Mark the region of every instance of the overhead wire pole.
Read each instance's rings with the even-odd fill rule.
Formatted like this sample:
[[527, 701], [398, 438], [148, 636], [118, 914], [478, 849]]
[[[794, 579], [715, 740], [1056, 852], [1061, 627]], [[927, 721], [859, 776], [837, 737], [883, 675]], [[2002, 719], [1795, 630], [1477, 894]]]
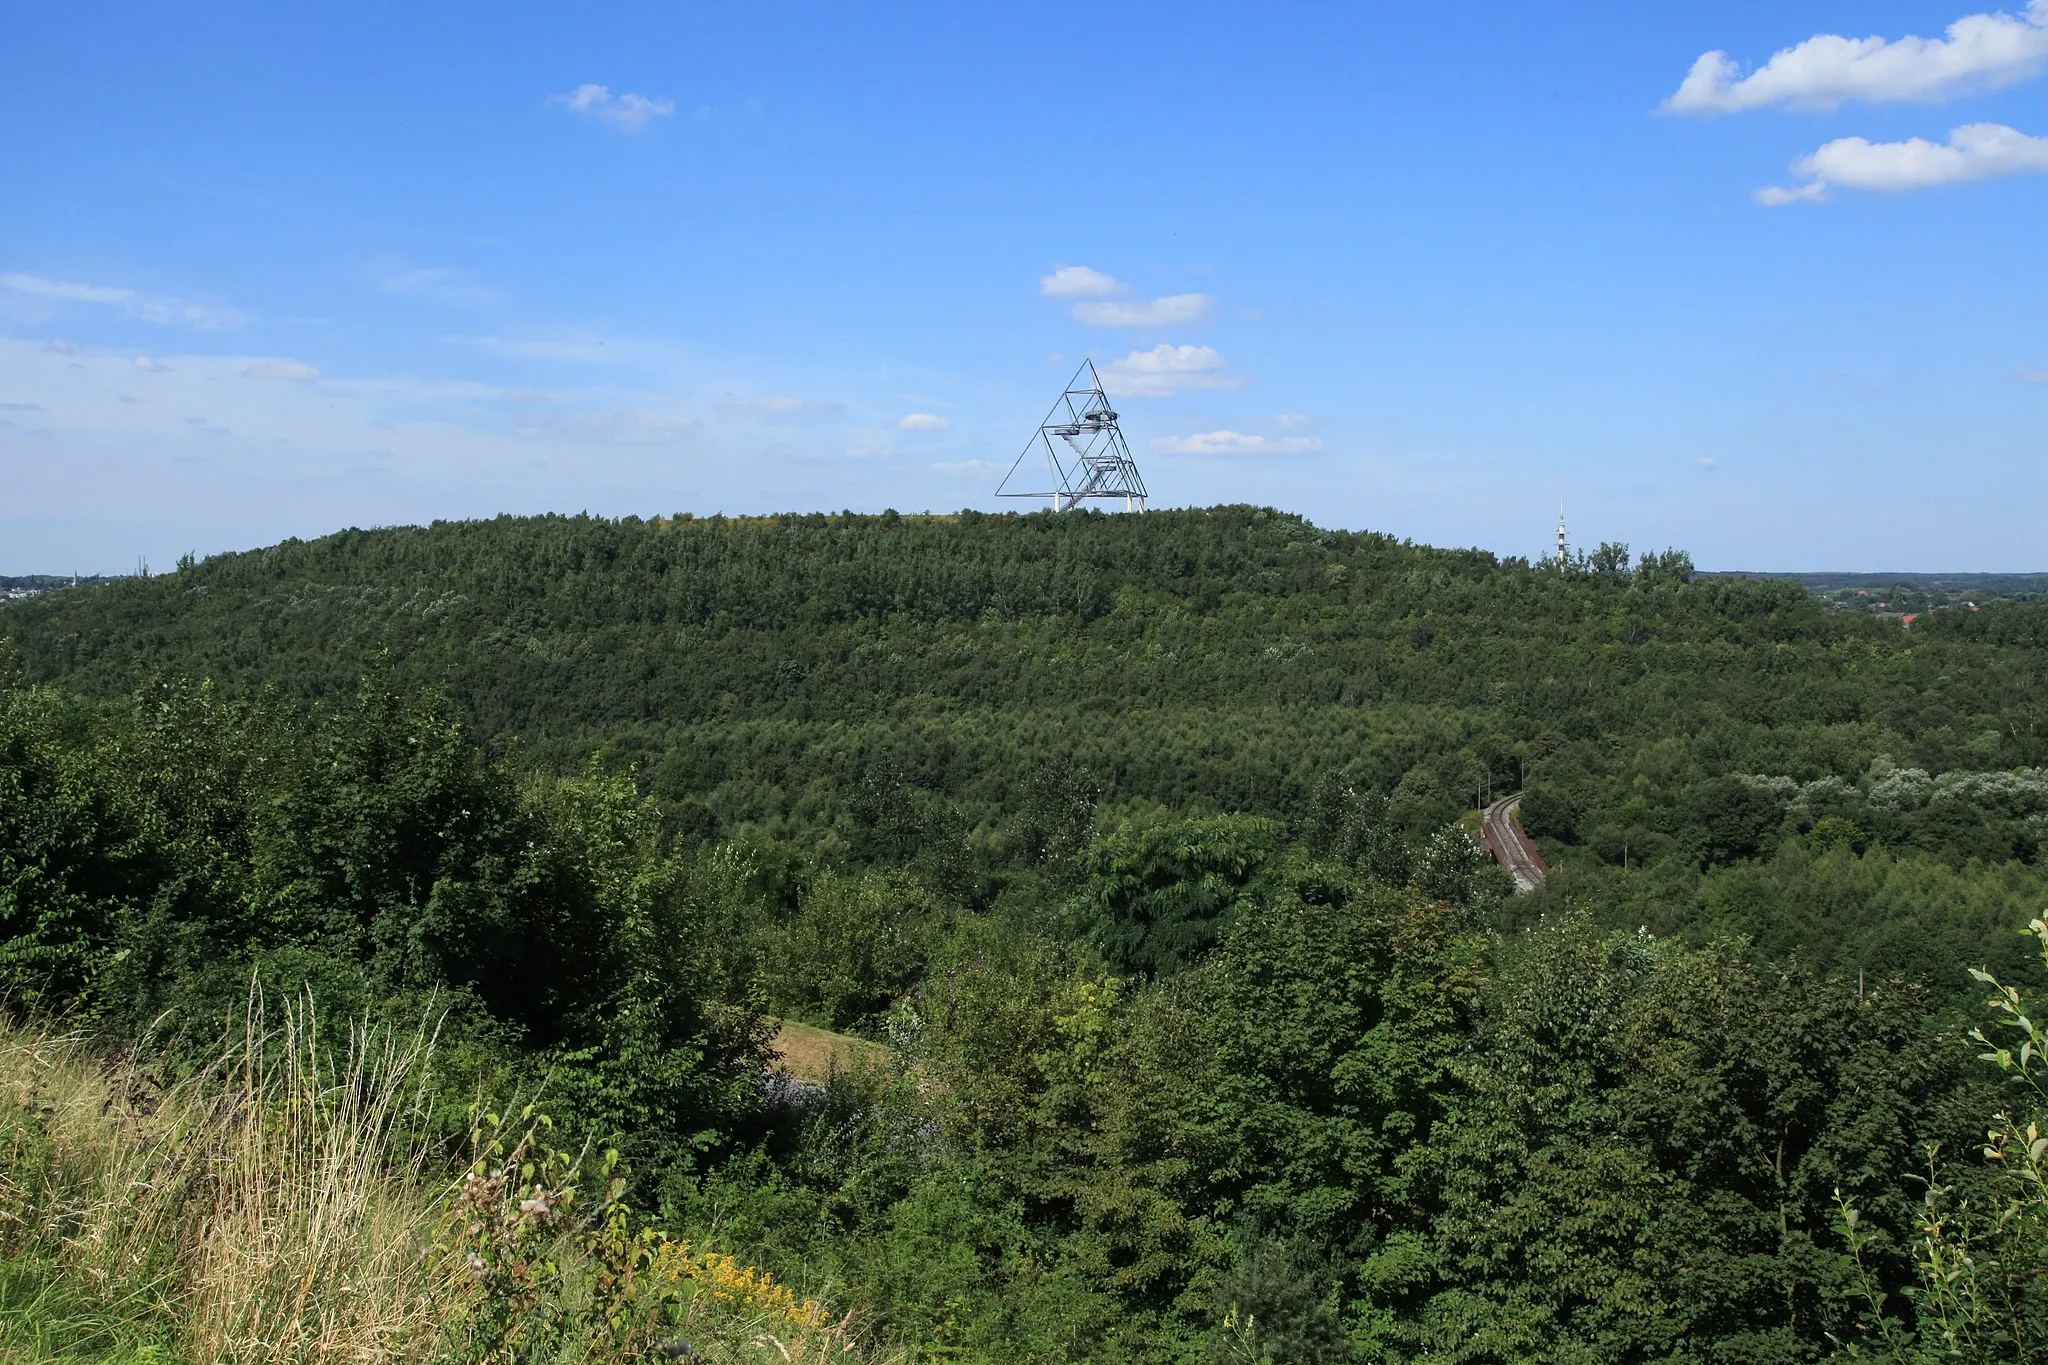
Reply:
[[[1119, 415], [1110, 405], [1092, 360], [1084, 360], [996, 490], [999, 497], [1050, 498], [1053, 511], [1070, 510], [1084, 499], [1123, 498], [1127, 510], [1143, 511], [1147, 491], [1118, 424]], [[1033, 483], [1035, 475], [1018, 476], [1033, 452], [1043, 453], [1047, 488], [1012, 488], [1012, 482]]]

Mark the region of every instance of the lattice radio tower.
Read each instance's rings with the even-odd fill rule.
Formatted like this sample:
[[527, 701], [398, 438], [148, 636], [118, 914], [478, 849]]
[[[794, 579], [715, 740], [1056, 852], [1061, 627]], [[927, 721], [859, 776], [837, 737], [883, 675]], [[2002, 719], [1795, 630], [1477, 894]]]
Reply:
[[[1072, 509], [1084, 499], [1124, 499], [1127, 510], [1143, 510], [1147, 492], [1092, 361], [1084, 360], [1001, 484], [997, 496], [1049, 498], [1055, 511]], [[1033, 455], [1042, 456], [1045, 468], [1041, 479]], [[1028, 487], [1043, 482], [1047, 487]]]

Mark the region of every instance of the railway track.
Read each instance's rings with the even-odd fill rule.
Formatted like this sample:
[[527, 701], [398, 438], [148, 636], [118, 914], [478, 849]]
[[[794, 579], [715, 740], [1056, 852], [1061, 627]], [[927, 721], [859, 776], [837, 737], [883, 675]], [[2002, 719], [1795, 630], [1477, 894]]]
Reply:
[[1535, 847], [1521, 827], [1515, 815], [1523, 793], [1515, 793], [1486, 807], [1482, 813], [1482, 829], [1489, 848], [1497, 863], [1513, 877], [1518, 892], [1531, 892], [1543, 883], [1547, 870]]

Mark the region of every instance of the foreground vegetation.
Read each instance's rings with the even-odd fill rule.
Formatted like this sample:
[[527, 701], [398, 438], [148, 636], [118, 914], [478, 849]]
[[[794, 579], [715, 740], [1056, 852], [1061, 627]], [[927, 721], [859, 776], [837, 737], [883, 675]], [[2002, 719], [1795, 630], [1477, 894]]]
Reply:
[[467, 1146], [474, 1160], [451, 1180], [421, 1125], [436, 1058], [433, 1037], [357, 1027], [339, 1052], [322, 1046], [310, 1004], [301, 999], [268, 1031], [259, 996], [213, 1062], [170, 1083], [139, 1058], [107, 1058], [82, 1037], [11, 1026], [0, 1039], [0, 1347], [11, 1361], [623, 1361], [665, 1356], [718, 1361], [866, 1361], [842, 1317], [729, 1257], [662, 1236], [617, 1203], [608, 1154], [596, 1176], [551, 1143], [546, 1118], [481, 1115]]
[[[405, 1084], [317, 1086], [322, 1095], [390, 1094], [348, 1218], [413, 1247], [516, 1151], [521, 1184], [574, 1195], [546, 1253], [509, 1255], [487, 1292], [426, 1254], [376, 1279], [377, 1325], [422, 1316], [391, 1358], [541, 1349], [489, 1336], [511, 1321], [554, 1323], [545, 1351], [602, 1358], [605, 1285], [648, 1282], [654, 1257], [824, 1288], [848, 1334], [921, 1359], [1004, 1361], [1806, 1361], [1849, 1352], [1900, 1359], [2043, 1359], [2038, 1053], [2014, 997], [1976, 1042], [1985, 970], [2022, 993], [2048, 980], [2023, 925], [2048, 901], [2036, 606], [2005, 602], [1902, 629], [1820, 606], [1796, 585], [1693, 579], [1682, 554], [1533, 565], [1329, 532], [1253, 508], [1153, 515], [606, 522], [556, 518], [342, 535], [6, 607], [13, 677], [0, 696], [0, 991], [30, 1020], [62, 1021], [66, 1075], [149, 1075], [172, 1113], [309, 1114], [286, 1079], [340, 1062]], [[295, 1260], [266, 1269], [250, 1227], [220, 1245], [260, 1267], [207, 1273], [208, 1204], [122, 1243], [174, 1249], [105, 1269], [127, 1342], [211, 1360], [243, 1339], [310, 1360], [355, 1319], [297, 1284], [359, 1282]], [[1554, 875], [1517, 897], [1455, 822], [1487, 797], [1516, 789]], [[8, 1293], [51, 1323], [81, 1283], [63, 1236], [13, 1244]], [[206, 1284], [290, 1285], [290, 1314], [257, 1287], [233, 1295], [306, 1337], [234, 1337]], [[218, 1041], [258, 996], [306, 1003], [286, 1042]], [[543, 1158], [522, 1125], [475, 1127], [483, 1112], [546, 1111]], [[437, 1021], [431, 1067], [380, 1050]], [[21, 1152], [65, 1150], [20, 1103]], [[63, 1207], [91, 1206], [87, 1175], [46, 1181]], [[752, 1351], [761, 1324], [736, 1322], [717, 1350]]]

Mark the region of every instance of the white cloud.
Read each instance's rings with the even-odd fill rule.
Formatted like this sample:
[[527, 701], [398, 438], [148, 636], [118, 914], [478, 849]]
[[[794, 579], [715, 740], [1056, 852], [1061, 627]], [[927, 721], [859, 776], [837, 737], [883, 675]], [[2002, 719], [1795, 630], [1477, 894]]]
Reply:
[[1678, 90], [1663, 105], [1667, 111], [1684, 114], [1723, 114], [1776, 105], [1808, 110], [1830, 110], [1849, 100], [1933, 102], [1978, 90], [1996, 88], [2031, 78], [2048, 62], [2048, 0], [2031, 0], [2025, 14], [1985, 13], [1969, 15], [1948, 26], [1946, 39], [1816, 36], [1774, 55], [1764, 66], [1739, 80], [1739, 67], [1725, 52], [1713, 51], [1699, 57]]
[[398, 259], [383, 258], [371, 263], [369, 274], [378, 292], [442, 302], [471, 305], [487, 304], [499, 298], [496, 291], [469, 281], [462, 273], [447, 267], [416, 267]]
[[61, 338], [56, 338], [46, 343], [43, 349], [52, 352], [60, 354], [70, 354], [74, 351], [71, 343]]
[[586, 118], [604, 121], [628, 133], [644, 131], [652, 118], [674, 114], [675, 104], [666, 98], [651, 98], [630, 92], [614, 97], [608, 86], [587, 82], [569, 93], [550, 96], [548, 103], [561, 105]]
[[1900, 142], [1873, 143], [1859, 136], [1833, 140], [1792, 165], [1795, 173], [1812, 178], [1809, 184], [1792, 188], [1770, 187], [1757, 191], [1757, 201], [1769, 206], [1824, 198], [1826, 188], [1835, 185], [1891, 193], [2023, 173], [2048, 173], [2048, 138], [2030, 136], [2001, 124], [1979, 123], [1956, 128], [1945, 145], [1914, 137]]
[[0, 285], [16, 291], [63, 301], [126, 305], [135, 301], [139, 295], [132, 289], [106, 287], [52, 280], [24, 273], [0, 274]]
[[0, 273], [0, 287], [13, 293], [58, 304], [71, 303], [117, 306], [132, 317], [159, 324], [179, 324], [203, 330], [220, 330], [239, 326], [247, 319], [236, 309], [141, 294], [137, 290], [56, 280], [25, 273]]
[[1162, 344], [1104, 364], [1100, 372], [1105, 384], [1112, 392], [1137, 396], [1164, 396], [1191, 389], [1228, 389], [1242, 387], [1243, 380], [1223, 373], [1224, 358], [1208, 346]]
[[592, 336], [575, 336], [560, 338], [510, 338], [486, 336], [450, 336], [442, 338], [447, 344], [470, 347], [492, 353], [529, 358], [597, 364], [631, 363], [636, 357], [636, 348], [629, 340], [612, 345], [612, 339]]
[[512, 434], [530, 441], [545, 439], [555, 445], [591, 445], [621, 447], [654, 446], [672, 443], [695, 431], [699, 424], [689, 417], [630, 410], [583, 409], [574, 411], [547, 413], [520, 412], [513, 416]]
[[251, 379], [303, 382], [308, 382], [320, 379], [321, 373], [316, 367], [294, 360], [283, 359], [256, 362], [243, 370], [243, 376]]
[[939, 462], [933, 463], [929, 467], [933, 472], [945, 475], [985, 477], [1006, 471], [1008, 467], [997, 463], [980, 460], [966, 460], [965, 461]]
[[1166, 436], [1154, 438], [1149, 444], [1154, 453], [1186, 455], [1252, 455], [1313, 453], [1323, 449], [1322, 439], [1313, 437], [1276, 437], [1225, 430], [1218, 430], [1181, 437]]
[[135, 357], [132, 362], [135, 369], [150, 373], [170, 373], [171, 367], [148, 356], [144, 355]]
[[948, 430], [952, 424], [945, 418], [934, 413], [909, 413], [898, 421], [897, 425], [901, 430], [915, 432], [938, 432]]
[[1804, 200], [1818, 202], [1826, 200], [1826, 183], [1816, 181], [1807, 185], [1796, 187], [1767, 186], [1758, 189], [1754, 195], [1756, 202], [1767, 207], [1782, 206]]
[[1059, 266], [1051, 273], [1040, 278], [1040, 293], [1050, 297], [1096, 297], [1118, 293], [1124, 286], [1112, 276], [1081, 266]]
[[[40, 514], [174, 519], [231, 504], [256, 518], [291, 514], [308, 533], [346, 524], [486, 514], [502, 508], [688, 506], [701, 472], [721, 468], [692, 458], [698, 435], [679, 403], [680, 384], [635, 389], [608, 382], [557, 390], [543, 409], [509, 406], [501, 383], [402, 375], [353, 378], [326, 370], [319, 383], [255, 382], [241, 377], [249, 367], [274, 356], [156, 352], [151, 374], [136, 369], [134, 349], [115, 352], [79, 344], [74, 355], [47, 352], [43, 340], [0, 336], [0, 399], [41, 403], [47, 413], [0, 412], [19, 426], [0, 435], [20, 443], [30, 425], [49, 429], [38, 440], [49, 464], [9, 473], [13, 507], [35, 506]], [[426, 499], [395, 511], [389, 497], [402, 488]], [[788, 498], [815, 482], [775, 483]], [[757, 446], [720, 447], [751, 454]], [[453, 501], [431, 502], [456, 488]]]
[[1283, 429], [1289, 429], [1305, 427], [1314, 425], [1315, 420], [1311, 415], [1302, 413], [1282, 413], [1276, 415], [1272, 420], [1274, 425]]
[[1074, 319], [1088, 325], [1112, 327], [1167, 326], [1201, 320], [1209, 316], [1214, 300], [1209, 296], [1197, 292], [1163, 297], [1147, 302], [1086, 302], [1078, 304], [1071, 310]]
[[2034, 385], [2048, 385], [2048, 371], [2036, 370], [2016, 369], [2011, 377], [2018, 382]]
[[1697, 457], [1695, 462], [1701, 469], [1712, 470], [1718, 468], [1718, 458], [1708, 456]]
[[769, 396], [743, 399], [724, 399], [717, 404], [718, 409], [725, 412], [788, 417], [821, 417], [834, 416], [844, 412], [843, 404], [816, 402], [790, 396]]
[[696, 426], [690, 418], [635, 412], [575, 412], [556, 420], [562, 430], [610, 444], [642, 445], [672, 442]]

